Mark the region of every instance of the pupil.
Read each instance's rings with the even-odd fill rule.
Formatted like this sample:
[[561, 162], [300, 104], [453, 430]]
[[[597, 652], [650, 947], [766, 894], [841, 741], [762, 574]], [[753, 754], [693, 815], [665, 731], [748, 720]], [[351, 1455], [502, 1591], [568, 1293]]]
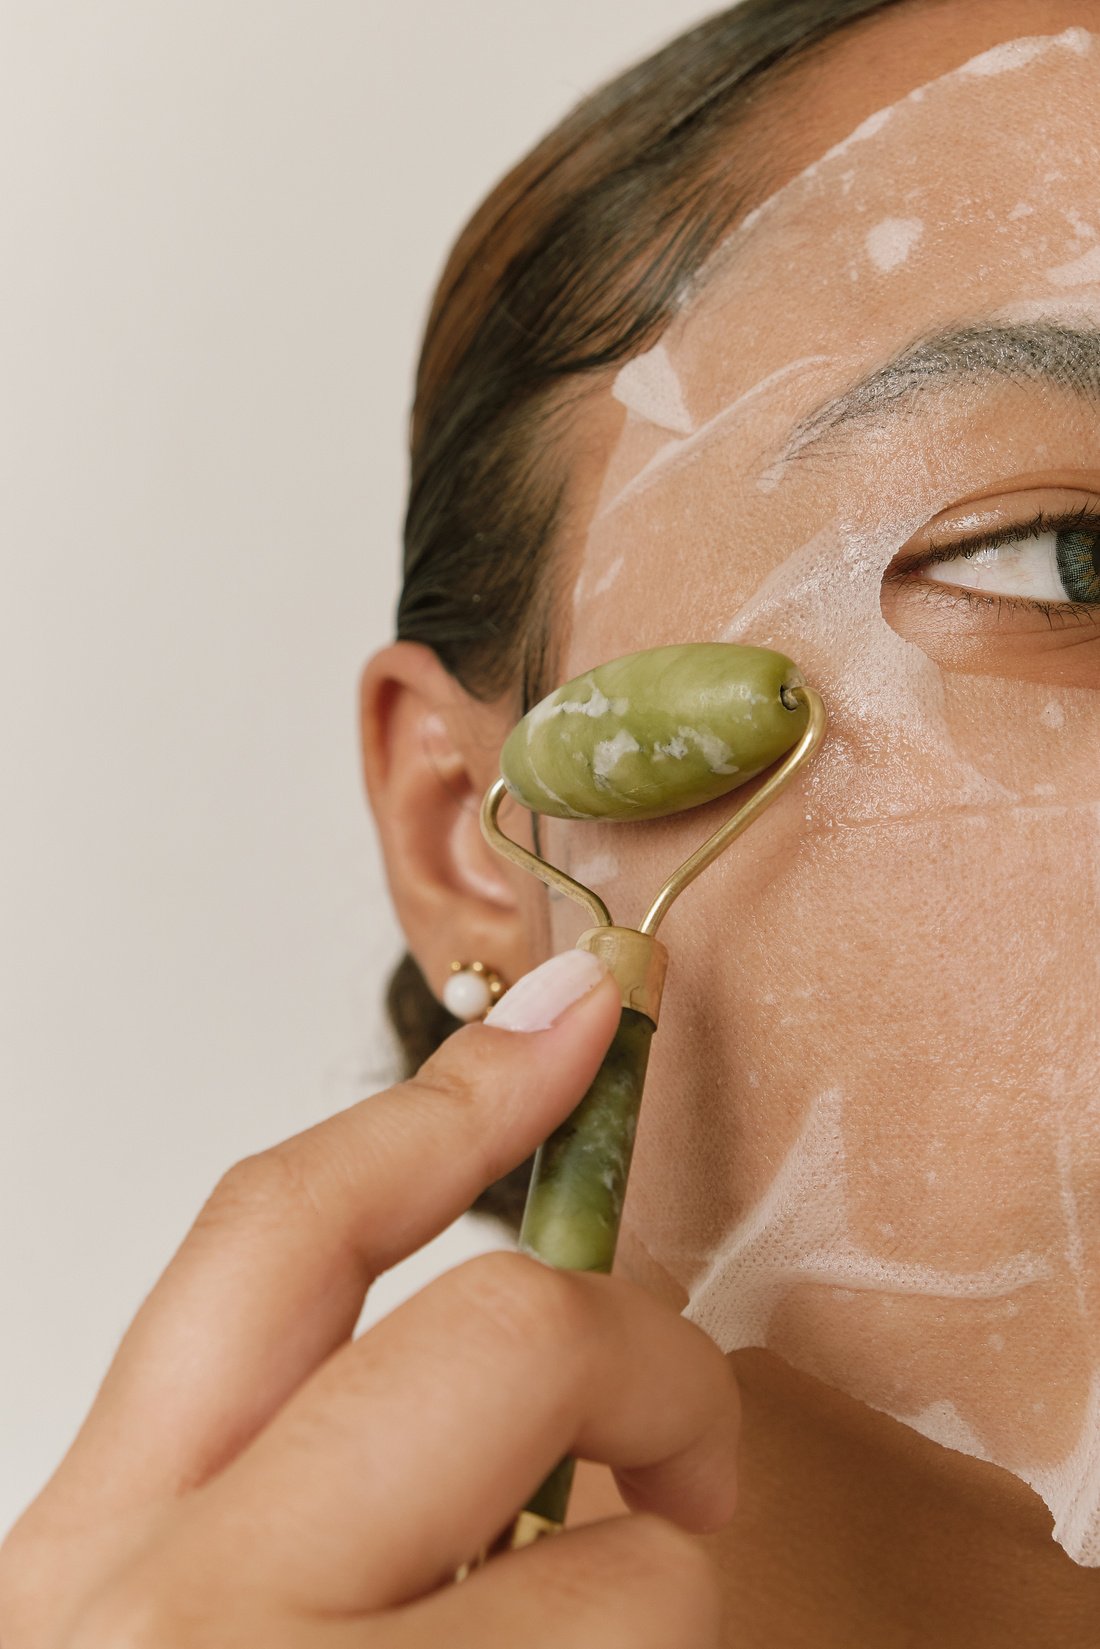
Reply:
[[1100, 603], [1100, 529], [1059, 532], [1055, 535], [1057, 571], [1071, 603]]

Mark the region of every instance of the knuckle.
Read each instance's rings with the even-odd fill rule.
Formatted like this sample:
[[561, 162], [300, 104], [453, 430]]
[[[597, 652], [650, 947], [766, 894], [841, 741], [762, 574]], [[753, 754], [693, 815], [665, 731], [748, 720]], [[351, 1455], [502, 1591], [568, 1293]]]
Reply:
[[401, 1085], [403, 1099], [410, 1113], [419, 1112], [428, 1127], [439, 1121], [441, 1108], [445, 1109], [448, 1130], [462, 1139], [462, 1148], [487, 1156], [494, 1138], [494, 1131], [487, 1124], [486, 1111], [490, 1085], [485, 1074], [472, 1065], [457, 1062], [454, 1051], [445, 1043], [416, 1073]]
[[86, 1533], [82, 1523], [51, 1515], [48, 1487], [30, 1504], [0, 1542], [0, 1644], [6, 1649], [54, 1642], [58, 1622], [80, 1588], [85, 1560]]
[[528, 1255], [505, 1249], [472, 1258], [447, 1275], [463, 1314], [492, 1335], [494, 1341], [521, 1348], [528, 1354], [544, 1360], [547, 1349], [552, 1347], [556, 1358], [582, 1343], [591, 1320], [586, 1295], [569, 1273], [557, 1270]]
[[34, 1601], [40, 1587], [48, 1582], [49, 1569], [41, 1562], [34, 1541], [27, 1538], [18, 1522], [0, 1546], [0, 1632], [3, 1642], [31, 1639], [31, 1623], [34, 1618]]
[[462, 1157], [485, 1185], [501, 1177], [515, 1162], [503, 1158], [499, 1123], [500, 1049], [487, 1051], [477, 1034], [480, 1028], [472, 1022], [450, 1036], [424, 1061], [420, 1068], [391, 1091], [399, 1094], [408, 1123], [429, 1138], [444, 1127], [452, 1152]]
[[698, 1588], [717, 1587], [717, 1579], [712, 1561], [691, 1536], [669, 1521], [652, 1513], [639, 1513], [626, 1520], [635, 1556], [645, 1573], [660, 1575], [666, 1583], [692, 1591]]
[[722, 1609], [721, 1588], [717, 1569], [704, 1550], [685, 1532], [656, 1514], [641, 1513], [622, 1520], [617, 1561], [619, 1585], [633, 1600], [653, 1635], [653, 1643], [692, 1645], [692, 1649], [719, 1643]]
[[100, 1592], [77, 1619], [65, 1641], [65, 1649], [155, 1649], [164, 1649], [174, 1641], [179, 1643], [184, 1640], [175, 1633], [156, 1600], [149, 1592], [126, 1581], [112, 1583], [105, 1591]]
[[440, 1099], [462, 1110], [480, 1109], [483, 1089], [476, 1072], [454, 1058], [456, 1051], [449, 1038], [420, 1066], [419, 1070], [402, 1084], [403, 1089], [414, 1094], [422, 1094], [433, 1107], [438, 1107]]
[[[63, 1639], [64, 1649], [182, 1649], [186, 1646], [251, 1643], [262, 1641], [255, 1633], [255, 1596], [230, 1584], [220, 1566], [210, 1561], [208, 1554], [189, 1551], [183, 1559], [178, 1552], [154, 1547], [109, 1580], [106, 1586], [95, 1590]], [[193, 1565], [198, 1556], [203, 1579], [196, 1586]]]
[[605, 1624], [599, 1641], [641, 1649], [717, 1649], [721, 1624], [721, 1597], [717, 1569], [698, 1546], [677, 1528], [653, 1514], [639, 1513], [573, 1532], [569, 1563], [555, 1566], [552, 1584], [558, 1600], [563, 1596], [582, 1613]]
[[288, 1209], [303, 1204], [316, 1205], [303, 1164], [293, 1150], [284, 1143], [237, 1160], [223, 1173], [200, 1212], [196, 1225], [234, 1224], [255, 1219], [285, 1217]]

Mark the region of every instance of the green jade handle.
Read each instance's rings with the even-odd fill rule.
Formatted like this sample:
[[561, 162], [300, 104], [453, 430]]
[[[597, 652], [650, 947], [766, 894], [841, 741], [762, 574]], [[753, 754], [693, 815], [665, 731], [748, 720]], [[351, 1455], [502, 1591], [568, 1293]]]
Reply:
[[[616, 1034], [590, 1087], [573, 1111], [537, 1150], [519, 1237], [519, 1248], [558, 1268], [611, 1273], [655, 1022], [647, 1015], [624, 1005]], [[557, 1526], [564, 1523], [576, 1460], [568, 1455], [553, 1469], [523, 1508]]]

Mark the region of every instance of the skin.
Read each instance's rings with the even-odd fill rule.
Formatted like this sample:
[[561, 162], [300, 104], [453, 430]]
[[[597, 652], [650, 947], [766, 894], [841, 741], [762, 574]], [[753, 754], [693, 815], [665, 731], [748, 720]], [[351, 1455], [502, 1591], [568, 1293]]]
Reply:
[[[1051, 1540], [1051, 1515], [1015, 1474], [940, 1445], [759, 1347], [730, 1353], [744, 1403], [739, 1512], [730, 1527], [701, 1541], [723, 1576], [727, 1643], [898, 1644], [1092, 1644], [1100, 1605], [1100, 1571], [1076, 1564]], [[476, 804], [496, 775], [494, 756], [512, 726], [514, 705], [474, 706], [445, 679], [426, 650], [399, 643], [373, 659], [364, 676], [364, 720], [377, 726], [404, 709], [392, 747], [409, 769], [409, 807], [378, 791], [373, 798], [398, 912], [427, 978], [443, 980], [452, 954], [482, 955], [513, 977], [534, 958], [571, 943], [585, 919], [483, 848]], [[776, 190], [875, 111], [1003, 40], [1100, 24], [1095, 4], [969, 3], [911, 4], [891, 10], [836, 39], [816, 66], [760, 105], [738, 147], [773, 158], [759, 198]], [[707, 914], [694, 928], [685, 915], [672, 941], [683, 997], [668, 997], [642, 1111], [651, 1150], [640, 1136], [631, 1186], [637, 1209], [668, 1169], [683, 1126], [681, 1093], [743, 1095], [754, 1056], [754, 999], [768, 982], [742, 954], [721, 974], [730, 911], [737, 911], [752, 934], [753, 887], [740, 885], [734, 861], [708, 871]], [[559, 679], [636, 647], [714, 635], [706, 602], [722, 574], [693, 548], [687, 576], [671, 569], [687, 492], [648, 495], [652, 534], [638, 550], [629, 591], [563, 613]], [[887, 578], [882, 608], [889, 623], [950, 674], [998, 677], [1001, 682], [1090, 687], [1098, 680], [1093, 631], [1057, 632], [1035, 613], [1012, 613], [994, 628], [952, 598], [917, 601]], [[1023, 493], [1049, 510], [1072, 507], [1100, 489], [1100, 458], [1090, 417], [1030, 392], [1019, 444], [1049, 434], [1051, 459], [980, 495], [984, 525], [1019, 517]], [[625, 842], [600, 825], [548, 824], [546, 856], [567, 868], [579, 837], [595, 853], [613, 843], [621, 865], [611, 884], [615, 919], [634, 923], [660, 881], [729, 809], [716, 803], [689, 822], [669, 821]], [[596, 584], [623, 545], [591, 522], [624, 421], [607, 383], [595, 390], [577, 416], [569, 525], [558, 550], [575, 578]], [[878, 1022], [861, 1026], [854, 1004], [871, 999], [896, 935], [879, 927], [868, 936], [835, 1021], [836, 1061], [858, 1071]], [[768, 942], [777, 972], [784, 966], [783, 934], [795, 931], [809, 977], [829, 977], [832, 910], [802, 883], [798, 905], [768, 912]], [[784, 1304], [792, 1345], [810, 1334], [837, 1360], [859, 1343], [863, 1319], [811, 1296]], [[685, 1291], [646, 1250], [644, 1217], [635, 1213], [637, 1241], [625, 1232], [616, 1265], [678, 1311]], [[738, 1004], [740, 1042], [700, 1038], [689, 1010], [693, 996], [724, 999]], [[880, 846], [867, 842], [857, 867], [885, 906], [903, 891]], [[776, 563], [775, 555], [726, 572], [732, 612]], [[614, 1504], [614, 1489], [594, 1475], [578, 1484], [581, 1515]], [[927, 1048], [900, 1042], [915, 1082], [936, 1088]], [[1028, 1080], [1024, 1039], [999, 1054], [1004, 1082]], [[990, 434], [1023, 417], [1022, 404], [1001, 400], [986, 411]], [[1031, 870], [1028, 892], [1037, 902], [1058, 892], [1054, 871]], [[782, 865], [788, 843], [756, 839], [740, 862], [767, 851]], [[976, 914], [964, 909], [944, 943], [961, 945]], [[991, 1055], [975, 1008], [975, 1043], [988, 1073]], [[790, 1032], [790, 1067], [814, 1060]], [[920, 314], [898, 315], [898, 341], [916, 331]], [[1047, 748], [1035, 741], [1026, 762], [1041, 773]], [[799, 270], [786, 268], [784, 291], [798, 297]], [[525, 841], [521, 813], [502, 824]], [[908, 958], [927, 969], [932, 958], [915, 947]], [[1061, 1331], [1048, 1319], [1039, 1350]], [[1026, 1366], [1013, 1402], [1028, 1396]], [[698, 1127], [712, 1130], [716, 1115], [705, 1110]], [[944, 1117], [957, 1100], [943, 1087]], [[782, 1083], [768, 1101], [782, 1112]], [[965, 494], [954, 517], [976, 507]], [[989, 873], [975, 856], [973, 876]]]
[[[531, 1646], [678, 1649], [774, 1644], [1002, 1646], [1095, 1644], [1100, 1570], [1077, 1567], [1051, 1540], [1047, 1511], [1018, 1477], [946, 1448], [758, 1348], [722, 1356], [699, 1329], [679, 1317], [683, 1292], [635, 1240], [612, 1277], [559, 1274], [523, 1256], [489, 1256], [438, 1280], [354, 1343], [349, 1339], [370, 1277], [429, 1239], [551, 1130], [589, 1083], [617, 1023], [617, 992], [604, 981], [556, 1027], [523, 1037], [475, 1024], [457, 1033], [416, 1077], [230, 1169], [129, 1330], [74, 1448], [0, 1551], [0, 1634], [7, 1649], [182, 1649], [193, 1644]], [[399, 919], [426, 977], [442, 988], [452, 956], [482, 956], [511, 981], [571, 941], [572, 913], [485, 844], [476, 814], [515, 716], [511, 698], [489, 706], [468, 699], [426, 647], [399, 642], [375, 654], [362, 673], [363, 768]], [[782, 95], [764, 100], [740, 141], [784, 162], [765, 182], [767, 194], [875, 110], [985, 48], [1013, 36], [1097, 23], [1094, 6], [969, 0], [901, 7], [844, 36]], [[583, 651], [602, 657], [681, 638], [694, 626], [693, 587], [666, 556], [646, 568], [639, 611], [611, 602], [561, 614], [565, 680]], [[644, 1114], [675, 1132], [677, 1096], [743, 1093], [743, 1047], [692, 1034], [687, 1000], [671, 1001], [656, 1046]], [[569, 1531], [452, 1589], [443, 1584], [566, 1448], [582, 1454]], [[957, 608], [931, 604], [890, 612], [931, 655], [1004, 679], [1041, 667], [1035, 627], [959, 637]], [[608, 548], [584, 533], [623, 422], [607, 382], [577, 412], [569, 530], [558, 549], [578, 576]], [[716, 864], [706, 894], [718, 928], [677, 927], [677, 975], [707, 1000], [736, 999], [748, 1022], [762, 981], [722, 975], [729, 912], [752, 920], [733, 869]], [[704, 830], [699, 817], [633, 836], [621, 877], [641, 900]], [[807, 954], [830, 949], [810, 910], [797, 938]], [[877, 978], [892, 935], [860, 957], [868, 988]], [[1048, 491], [1078, 488], [1085, 475], [1031, 476]], [[838, 1019], [836, 1046], [856, 1060], [859, 1042]], [[638, 1187], [656, 1170], [639, 1142]], [[638, 626], [656, 610], [665, 635]], [[525, 840], [520, 814], [505, 825]]]
[[[353, 1649], [421, 1649], [598, 1642], [614, 1649], [710, 1649], [719, 1642], [719, 1599], [711, 1565], [684, 1532], [717, 1528], [733, 1511], [739, 1398], [727, 1364], [709, 1339], [626, 1279], [561, 1272], [520, 1254], [494, 1253], [453, 1269], [355, 1340], [350, 1338], [371, 1279], [446, 1227], [490, 1181], [524, 1158], [585, 1092], [618, 1022], [619, 991], [606, 975], [585, 982], [531, 1030], [471, 1024], [454, 1035], [412, 1078], [229, 1168], [128, 1330], [85, 1422], [58, 1470], [0, 1547], [0, 1633], [6, 1649]], [[560, 1535], [452, 1585], [453, 1572], [489, 1541], [566, 1451], [615, 1464], [634, 1515]]]

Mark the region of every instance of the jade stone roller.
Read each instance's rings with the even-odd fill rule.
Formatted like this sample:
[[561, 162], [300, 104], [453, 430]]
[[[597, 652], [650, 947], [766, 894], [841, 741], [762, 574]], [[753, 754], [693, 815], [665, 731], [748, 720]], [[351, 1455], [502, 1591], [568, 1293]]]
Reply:
[[[622, 990], [620, 1027], [587, 1093], [536, 1152], [518, 1247], [557, 1268], [611, 1272], [652, 1036], [657, 1026], [669, 952], [655, 935], [674, 899], [762, 812], [819, 746], [827, 724], [823, 702], [790, 658], [770, 649], [730, 643], [685, 643], [634, 652], [597, 666], [554, 690], [531, 709], [510, 733], [501, 750], [501, 774], [483, 798], [480, 820], [484, 836], [499, 853], [583, 905], [593, 923], [575, 943], [604, 957]], [[676, 814], [725, 795], [760, 774], [783, 756], [782, 766], [666, 880], [637, 929], [615, 925], [605, 904], [593, 891], [504, 835], [495, 820], [507, 794], [533, 812], [564, 819], [649, 820]], [[509, 1526], [454, 1577], [461, 1581], [492, 1554], [525, 1545], [563, 1527], [575, 1461], [568, 1455], [551, 1472]]]

